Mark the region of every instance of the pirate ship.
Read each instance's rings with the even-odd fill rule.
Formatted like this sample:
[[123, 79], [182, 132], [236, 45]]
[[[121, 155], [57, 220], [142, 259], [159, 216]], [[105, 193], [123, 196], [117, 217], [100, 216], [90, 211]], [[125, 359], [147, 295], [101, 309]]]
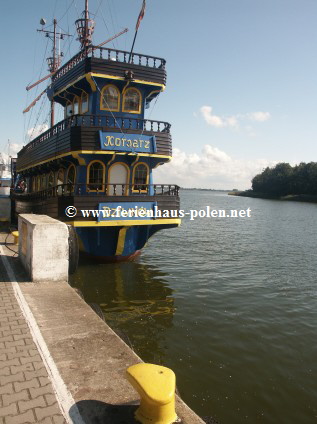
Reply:
[[[65, 64], [60, 67], [60, 55], [57, 51], [57, 39], [63, 35], [56, 30], [57, 23], [54, 19], [54, 31], [47, 31], [42, 20], [42, 31], [53, 40], [52, 57], [48, 59], [50, 74], [27, 89], [51, 77], [49, 86], [40, 94], [46, 93], [51, 103], [51, 127], [23, 147], [18, 154], [16, 165], [18, 180], [23, 181], [26, 190], [12, 194], [16, 214], [27, 213], [45, 214], [62, 221], [74, 227], [78, 237], [80, 250], [103, 261], [131, 259], [140, 252], [150, 237], [159, 230], [176, 227], [181, 223], [175, 213], [179, 208], [179, 187], [175, 185], [154, 184], [153, 169], [171, 160], [172, 151], [170, 123], [145, 119], [145, 111], [153, 100], [165, 89], [166, 81], [165, 59], [133, 52], [133, 47], [130, 52], [104, 47], [105, 42], [95, 46], [91, 43], [95, 25], [88, 10], [88, 0], [85, 0], [85, 9], [81, 18], [76, 21], [76, 28], [81, 46], [80, 51]], [[57, 102], [64, 108], [64, 119], [54, 124], [54, 106]], [[137, 22], [134, 42], [145, 8], [145, 0]], [[116, 213], [97, 213], [93, 211], [116, 211]], [[131, 210], [144, 212], [132, 214]], [[32, 107], [39, 97], [25, 111]]]

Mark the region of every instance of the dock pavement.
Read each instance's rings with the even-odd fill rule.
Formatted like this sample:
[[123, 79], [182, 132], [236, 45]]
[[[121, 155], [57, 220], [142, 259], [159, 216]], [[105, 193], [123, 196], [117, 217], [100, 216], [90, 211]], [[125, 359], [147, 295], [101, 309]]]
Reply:
[[[2, 260], [0, 266], [0, 394], [0, 424], [23, 424], [30, 423], [53, 424], [62, 424], [67, 423], [60, 410], [53, 387], [42, 359], [31, 334], [30, 329], [24, 317], [15, 295], [13, 287]], [[5, 234], [1, 233], [0, 240], [4, 255], [12, 258], [15, 253], [4, 247]], [[17, 251], [17, 247], [13, 245], [10, 235], [8, 245], [13, 250]]]
[[[18, 259], [17, 248], [13, 243], [13, 237], [2, 230], [0, 234], [0, 418], [0, 424], [62, 424], [66, 423], [79, 424], [135, 424], [134, 413], [139, 403], [139, 396], [125, 378], [126, 368], [142, 361], [85, 302], [68, 283], [48, 283], [35, 284], [29, 281]], [[181, 423], [200, 424], [205, 423], [177, 396], [176, 401], [176, 411]]]

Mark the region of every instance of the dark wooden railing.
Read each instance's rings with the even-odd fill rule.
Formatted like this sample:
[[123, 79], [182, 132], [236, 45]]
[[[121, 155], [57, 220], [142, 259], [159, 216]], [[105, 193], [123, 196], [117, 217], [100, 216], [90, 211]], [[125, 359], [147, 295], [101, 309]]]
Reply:
[[123, 131], [128, 129], [131, 130], [155, 132], [170, 133], [171, 124], [163, 121], [157, 121], [145, 119], [116, 117], [109, 115], [75, 115], [61, 121], [30, 142], [19, 152], [18, 156], [22, 155], [40, 143], [71, 127], [81, 126], [90, 127], [106, 127], [116, 129]]
[[132, 53], [130, 61], [129, 62], [129, 58], [130, 52], [119, 50], [101, 47], [91, 47], [78, 53], [59, 69], [53, 77], [53, 82], [57, 81], [60, 78], [73, 68], [79, 63], [87, 57], [93, 57], [108, 60], [124, 63], [130, 63], [135, 65], [164, 69], [166, 63], [165, 59], [138, 53]]
[[41, 190], [36, 192], [26, 193], [13, 192], [13, 197], [22, 198], [26, 200], [42, 200], [53, 197], [62, 196], [78, 196], [82, 195], [101, 196], [131, 196], [131, 200], [134, 195], [157, 196], [163, 195], [164, 196], [179, 196], [179, 191], [180, 187], [178, 185], [158, 184], [94, 184], [90, 183], [88, 184], [63, 184]]

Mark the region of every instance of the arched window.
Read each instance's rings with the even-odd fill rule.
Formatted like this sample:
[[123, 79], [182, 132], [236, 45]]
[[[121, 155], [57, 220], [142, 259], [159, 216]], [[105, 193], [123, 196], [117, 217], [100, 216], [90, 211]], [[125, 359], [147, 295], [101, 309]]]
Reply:
[[74, 191], [74, 186], [76, 178], [76, 170], [74, 165], [72, 164], [68, 167], [66, 180], [67, 186], [67, 191], [70, 193]]
[[64, 171], [63, 169], [59, 169], [57, 175], [57, 185], [61, 185], [64, 184]]
[[143, 192], [147, 192], [148, 176], [148, 168], [146, 164], [140, 163], [141, 164], [137, 164], [134, 168], [133, 177], [133, 191]]
[[79, 114], [79, 98], [76, 96], [75, 95], [73, 102], [73, 114], [75, 115]]
[[47, 178], [46, 174], [42, 174], [41, 177], [41, 184], [40, 182], [41, 186], [40, 189], [43, 190], [47, 189], [46, 188], [46, 182]]
[[73, 113], [73, 104], [69, 101], [68, 100], [65, 108], [65, 118], [66, 118], [72, 115]]
[[103, 110], [115, 111], [119, 111], [120, 103], [120, 94], [119, 89], [115, 86], [111, 84], [109, 84], [104, 87], [101, 92], [101, 96], [100, 109]]
[[54, 186], [54, 173], [51, 171], [48, 177], [48, 188], [50, 188]]
[[59, 169], [57, 173], [56, 183], [57, 187], [57, 195], [62, 195], [63, 191], [64, 177], [64, 171], [63, 169]]
[[126, 163], [120, 162], [115, 162], [109, 167], [108, 172], [108, 195], [126, 195], [128, 191], [129, 173], [129, 168]]
[[87, 185], [88, 191], [104, 191], [105, 173], [105, 166], [102, 162], [98, 161], [94, 161], [89, 164], [87, 172]]
[[37, 178], [38, 177], [34, 176], [32, 178], [32, 192], [36, 192], [37, 190]]
[[134, 113], [141, 113], [141, 101], [142, 97], [140, 92], [138, 89], [130, 87], [126, 90], [125, 91], [123, 97], [123, 112]]
[[82, 114], [87, 112], [88, 110], [88, 94], [84, 92], [83, 91], [81, 98], [81, 112]]
[[40, 191], [41, 189], [41, 178], [39, 174], [36, 178], [36, 191]]

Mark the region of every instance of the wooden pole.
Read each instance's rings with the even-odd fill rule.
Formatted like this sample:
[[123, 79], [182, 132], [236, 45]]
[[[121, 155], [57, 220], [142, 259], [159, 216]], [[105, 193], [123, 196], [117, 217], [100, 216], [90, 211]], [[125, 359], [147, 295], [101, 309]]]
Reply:
[[89, 43], [88, 40], [88, 22], [89, 18], [88, 5], [88, 0], [85, 0], [85, 47], [87, 47]]
[[132, 46], [129, 57], [128, 63], [130, 63], [132, 56], [133, 50], [137, 35], [138, 31], [139, 30], [136, 30], [132, 45]]
[[[56, 56], [56, 33], [57, 21], [55, 18], [53, 22], [54, 24], [53, 45], [53, 72], [55, 72], [57, 68], [57, 61], [58, 63]], [[55, 109], [54, 98], [52, 98], [51, 103], [51, 127], [55, 126], [54, 125], [55, 119]]]

